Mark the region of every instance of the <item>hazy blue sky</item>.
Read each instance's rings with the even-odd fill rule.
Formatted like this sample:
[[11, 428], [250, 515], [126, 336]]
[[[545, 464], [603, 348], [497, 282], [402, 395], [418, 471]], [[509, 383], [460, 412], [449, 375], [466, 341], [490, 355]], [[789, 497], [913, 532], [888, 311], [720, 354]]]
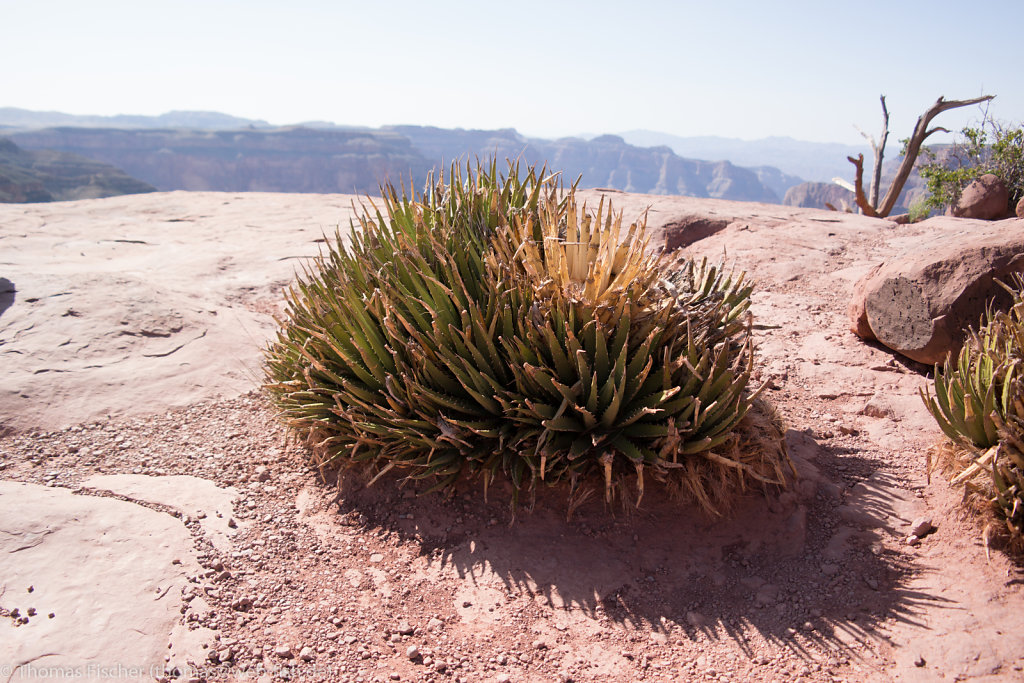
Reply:
[[[1019, 36], [1024, 20], [1023, 0], [750, 1], [744, 0], [578, 2], [330, 1], [0, 0], [0, 105], [88, 114], [156, 114], [175, 109], [212, 110], [283, 124], [307, 120], [326, 120], [348, 125], [417, 124], [472, 128], [510, 127], [542, 137], [648, 129], [683, 135], [717, 135], [747, 138], [781, 135], [816, 141], [861, 142], [853, 123], [875, 133], [880, 126], [879, 94], [888, 95], [893, 140], [908, 135], [918, 115], [941, 94], [954, 100], [995, 93], [991, 113], [1014, 123], [1024, 119], [1024, 43]], [[955, 129], [980, 113], [973, 108], [945, 114], [935, 122]]]

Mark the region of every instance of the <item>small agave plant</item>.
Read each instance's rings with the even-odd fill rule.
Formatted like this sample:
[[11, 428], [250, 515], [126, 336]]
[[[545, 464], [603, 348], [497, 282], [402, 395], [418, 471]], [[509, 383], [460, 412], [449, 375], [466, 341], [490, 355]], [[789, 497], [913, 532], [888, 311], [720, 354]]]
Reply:
[[1012, 287], [1006, 287], [1014, 299], [1009, 311], [987, 312], [985, 324], [977, 331], [972, 331], [955, 361], [951, 358], [942, 366], [935, 369], [934, 396], [928, 391], [922, 391], [923, 400], [951, 444], [947, 451], [949, 463], [954, 472], [952, 484], [964, 486], [970, 497], [984, 501], [1005, 523], [1012, 544], [1024, 548], [1024, 376], [1024, 295], [1024, 278], [1015, 275]]
[[358, 219], [348, 246], [339, 233], [327, 252], [309, 266], [287, 296], [287, 314], [266, 354], [267, 387], [285, 421], [310, 445], [316, 466], [367, 463], [449, 487], [465, 474], [479, 474], [486, 485], [499, 476], [511, 481], [514, 492], [567, 480], [577, 498], [590, 480], [602, 481], [607, 500], [626, 492], [629, 481], [642, 497], [646, 471], [713, 510], [747, 480], [781, 485], [788, 461], [777, 430], [768, 429], [770, 446], [743, 439], [736, 429], [759, 400], [749, 387], [754, 359], [746, 322], [751, 288], [741, 276], [706, 263], [655, 254], [649, 247], [643, 218], [627, 226], [602, 200], [593, 214], [577, 202], [574, 186], [565, 191], [552, 177], [513, 166], [501, 177], [494, 164], [465, 175], [457, 167], [418, 197], [384, 186], [380, 207]]

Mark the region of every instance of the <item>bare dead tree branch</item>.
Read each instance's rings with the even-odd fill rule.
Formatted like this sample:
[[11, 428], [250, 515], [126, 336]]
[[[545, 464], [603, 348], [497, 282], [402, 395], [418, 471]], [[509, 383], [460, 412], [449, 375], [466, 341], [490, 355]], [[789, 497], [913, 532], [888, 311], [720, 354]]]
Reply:
[[891, 212], [904, 186], [912, 171], [921, 147], [926, 138], [933, 133], [944, 129], [936, 128], [928, 131], [928, 124], [939, 114], [949, 110], [992, 100], [995, 96], [988, 95], [966, 100], [958, 100], [946, 101], [941, 95], [936, 101], [918, 120], [913, 133], [908, 143], [906, 154], [892, 183], [880, 204], [875, 205], [875, 216], [886, 217]]
[[855, 200], [864, 215], [872, 217], [878, 217], [878, 214], [865, 195], [863, 187], [863, 154], [858, 154], [858, 158], [848, 157], [848, 160], [853, 163], [856, 169], [855, 184]]
[[855, 188], [853, 184], [840, 177], [834, 177], [831, 181], [843, 188], [846, 189], [852, 193], [855, 192]]
[[872, 149], [874, 157], [874, 165], [872, 179], [870, 187], [870, 202], [872, 206], [877, 206], [881, 178], [883, 157], [889, 131], [888, 130], [889, 115], [887, 110], [884, 94], [880, 98], [883, 114], [883, 123], [882, 134], [878, 140], [858, 127], [854, 126], [857, 131], [867, 140]]
[[883, 115], [883, 125], [882, 132], [878, 144], [874, 146], [874, 162], [873, 175], [870, 190], [870, 197], [872, 206], [878, 206], [878, 199], [879, 195], [882, 171], [883, 158], [889, 132], [888, 126], [889, 122], [889, 114], [886, 107], [885, 96], [881, 94], [880, 99]]

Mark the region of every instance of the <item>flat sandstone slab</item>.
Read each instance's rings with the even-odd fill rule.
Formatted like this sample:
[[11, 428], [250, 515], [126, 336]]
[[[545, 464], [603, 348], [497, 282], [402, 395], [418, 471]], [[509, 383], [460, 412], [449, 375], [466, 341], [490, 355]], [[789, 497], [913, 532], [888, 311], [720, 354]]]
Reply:
[[139, 501], [155, 503], [169, 507], [183, 514], [197, 519], [205, 535], [217, 549], [223, 552], [229, 551], [232, 537], [237, 533], [239, 524], [232, 518], [232, 502], [238, 498], [238, 492], [232, 488], [221, 488], [211, 481], [188, 475], [176, 475], [156, 477], [132, 474], [116, 474], [112, 475], [93, 475], [82, 482], [83, 487], [103, 491], [107, 491]]
[[325, 234], [333, 236], [337, 225], [347, 234], [354, 196], [344, 195], [239, 194], [171, 192], [47, 204], [0, 204], [0, 428], [58, 428], [108, 415], [146, 414], [208, 398], [243, 393], [259, 385], [261, 350], [275, 330], [272, 314], [282, 300], [282, 292], [308, 257], [318, 255]]
[[0, 607], [30, 617], [27, 624], [15, 625], [15, 619], [0, 618], [0, 664], [9, 667], [10, 681], [55, 678], [57, 670], [74, 673], [65, 677], [83, 681], [122, 680], [153, 681], [153, 672], [163, 672], [170, 637], [180, 618], [181, 594], [188, 573], [197, 571], [191, 535], [180, 521], [169, 515], [116, 499], [77, 495], [66, 489], [0, 480]]

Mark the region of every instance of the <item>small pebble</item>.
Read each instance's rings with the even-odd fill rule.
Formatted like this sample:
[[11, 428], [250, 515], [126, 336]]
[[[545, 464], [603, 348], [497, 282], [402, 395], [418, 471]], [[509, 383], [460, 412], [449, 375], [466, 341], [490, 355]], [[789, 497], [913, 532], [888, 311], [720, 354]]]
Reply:
[[910, 534], [919, 538], [921, 538], [934, 530], [931, 518], [926, 517], [922, 517], [914, 520], [911, 525]]
[[410, 660], [414, 660], [420, 658], [420, 652], [418, 646], [414, 645], [410, 645], [406, 651], [406, 655]]

